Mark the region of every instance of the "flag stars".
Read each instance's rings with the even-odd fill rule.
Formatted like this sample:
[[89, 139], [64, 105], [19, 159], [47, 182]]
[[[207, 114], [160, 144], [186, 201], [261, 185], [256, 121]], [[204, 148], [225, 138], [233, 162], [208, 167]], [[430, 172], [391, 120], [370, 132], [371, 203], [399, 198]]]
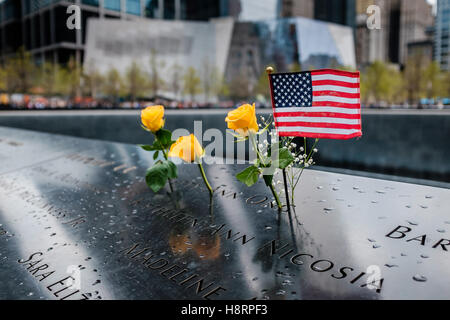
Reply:
[[275, 107], [287, 108], [292, 107], [312, 107], [312, 85], [310, 73], [303, 72], [305, 73], [279, 74], [271, 78], [274, 89], [273, 90], [273, 95], [275, 103]]

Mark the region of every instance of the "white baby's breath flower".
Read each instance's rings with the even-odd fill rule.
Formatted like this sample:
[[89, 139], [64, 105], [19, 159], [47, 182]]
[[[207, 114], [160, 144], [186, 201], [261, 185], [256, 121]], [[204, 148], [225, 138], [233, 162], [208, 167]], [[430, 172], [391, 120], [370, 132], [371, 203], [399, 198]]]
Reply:
[[304, 150], [304, 148], [302, 147], [300, 147], [300, 151], [303, 152]]
[[314, 151], [312, 152], [317, 153], [318, 151], [318, 149], [316, 148], [312, 150]]
[[308, 168], [310, 165], [307, 163], [305, 163], [305, 167]]

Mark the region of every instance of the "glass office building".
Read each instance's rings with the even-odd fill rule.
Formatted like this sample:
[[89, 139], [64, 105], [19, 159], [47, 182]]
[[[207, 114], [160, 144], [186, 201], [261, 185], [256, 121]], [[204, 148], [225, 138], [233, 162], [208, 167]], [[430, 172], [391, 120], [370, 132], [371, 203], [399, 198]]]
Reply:
[[[79, 61], [83, 62], [86, 39], [87, 22], [90, 18], [132, 20], [143, 18], [158, 19], [166, 19], [207, 21], [207, 19], [228, 15], [230, 11], [229, 4], [240, 0], [102, 0], [0, 0], [0, 61], [6, 58], [23, 46], [33, 54], [37, 62], [46, 61], [65, 63], [73, 56]], [[70, 30], [66, 27], [68, 6], [77, 4], [81, 9], [81, 30]]]
[[[283, 1], [277, 0], [103, 0], [6, 0], [0, 3], [0, 60], [6, 58], [22, 46], [32, 53], [37, 62], [45, 61], [67, 63], [71, 57], [75, 57], [80, 63], [85, 61], [85, 52], [88, 32], [96, 32], [88, 30], [89, 19], [121, 22], [128, 21], [145, 22], [149, 19], [181, 20], [186, 21], [207, 21], [212, 18], [231, 16], [236, 19], [229, 52], [225, 52], [231, 62], [227, 66], [242, 65], [241, 57], [245, 57], [249, 72], [255, 76], [261, 71], [261, 66], [274, 62], [279, 70], [287, 70], [294, 62], [306, 67], [321, 67], [339, 65], [354, 66], [354, 39], [352, 35], [352, 29], [343, 25], [352, 24], [345, 19], [354, 9], [354, 0], [341, 0], [348, 4], [334, 13], [333, 7], [325, 3], [315, 2], [315, 15], [321, 15], [322, 20], [331, 20], [341, 24], [332, 24], [310, 19], [297, 17], [289, 18], [280, 18], [280, 7]], [[70, 30], [66, 27], [68, 6], [77, 4], [81, 10], [81, 30]], [[106, 30], [101, 36], [106, 39], [114, 39], [114, 34]], [[231, 78], [239, 67], [230, 69], [227, 73]], [[314, 41], [320, 38], [324, 41]], [[158, 24], [151, 25], [157, 28]]]
[[440, 65], [442, 70], [450, 70], [450, 0], [438, 0], [437, 5], [437, 12], [435, 28], [435, 43], [434, 45], [435, 59]]

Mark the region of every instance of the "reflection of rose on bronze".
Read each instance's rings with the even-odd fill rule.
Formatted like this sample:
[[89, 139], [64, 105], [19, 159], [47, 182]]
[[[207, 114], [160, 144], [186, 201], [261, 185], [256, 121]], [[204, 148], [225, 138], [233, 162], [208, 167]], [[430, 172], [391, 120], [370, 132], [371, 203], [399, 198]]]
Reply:
[[192, 249], [192, 245], [190, 237], [188, 232], [183, 233], [179, 233], [175, 232], [177, 233], [172, 233], [169, 237], [169, 245], [173, 254], [177, 255], [180, 254], [185, 254], [188, 250]]
[[213, 260], [217, 259], [220, 255], [220, 249], [221, 241], [220, 237], [217, 233], [215, 236], [200, 236], [197, 241], [195, 241], [193, 249], [201, 259], [209, 260]]
[[203, 234], [195, 234], [192, 230], [191, 232], [187, 230], [188, 231], [180, 232], [172, 231], [169, 237], [169, 245], [171, 250], [174, 255], [182, 255], [188, 253], [191, 249], [200, 259], [205, 260], [213, 260], [217, 259], [220, 255], [220, 247], [221, 243], [220, 236], [217, 234], [213, 236], [209, 233]]

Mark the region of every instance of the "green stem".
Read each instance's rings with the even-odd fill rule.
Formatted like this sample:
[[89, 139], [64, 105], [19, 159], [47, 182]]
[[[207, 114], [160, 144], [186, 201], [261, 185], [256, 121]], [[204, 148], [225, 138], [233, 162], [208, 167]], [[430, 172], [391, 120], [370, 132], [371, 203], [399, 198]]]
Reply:
[[[309, 153], [304, 163], [299, 176], [298, 177], [295, 183], [294, 188], [296, 187], [300, 179], [305, 168], [305, 164], [309, 161], [313, 153], [314, 148], [315, 148], [319, 141], [319, 139], [316, 139], [314, 144]], [[305, 155], [306, 153], [306, 148], [305, 150]]]
[[[250, 133], [249, 136], [249, 138], [251, 142], [259, 160], [264, 166], [265, 164], [259, 152], [259, 150], [257, 146], [256, 140], [254, 135]], [[270, 187], [269, 187], [276, 201], [277, 205], [280, 210], [282, 209], [282, 205], [277, 193], [276, 194], [276, 190], [274, 188], [273, 184], [270, 184]]]
[[201, 163], [198, 163], [199, 168], [202, 175], [204, 181], [209, 191], [211, 197], [213, 196], [213, 192], [214, 192], [207, 179], [203, 167]]
[[275, 199], [278, 207], [281, 211], [282, 208], [282, 205], [279, 198], [273, 185], [272, 183], [270, 186], [270, 188]]
[[253, 149], [254, 149], [257, 156], [257, 157], [262, 165], [265, 166], [266, 163], [265, 162], [259, 151], [256, 140], [256, 136], [252, 133], [250, 131], [249, 136], [249, 140], [251, 141]]
[[[168, 161], [168, 155], [166, 151], [167, 151], [163, 146], [162, 144], [156, 136], [155, 135], [156, 140], [157, 140], [161, 147], [161, 150], [163, 154], [166, 161]], [[169, 177], [168, 180], [168, 181], [171, 192], [172, 193], [174, 192], [173, 188], [172, 181]]]

